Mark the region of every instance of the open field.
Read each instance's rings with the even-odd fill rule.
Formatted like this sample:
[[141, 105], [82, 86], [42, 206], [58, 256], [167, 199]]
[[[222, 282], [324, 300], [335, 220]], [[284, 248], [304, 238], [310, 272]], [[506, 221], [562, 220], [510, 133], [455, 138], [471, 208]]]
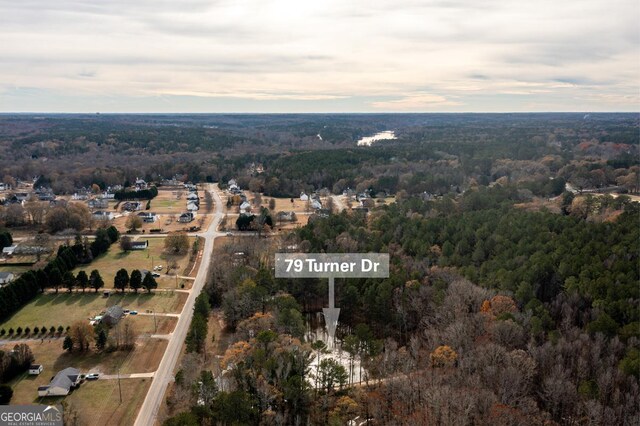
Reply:
[[[11, 404], [49, 404], [58, 403], [64, 399], [78, 413], [80, 424], [84, 425], [99, 424], [132, 424], [150, 385], [152, 378], [142, 378], [138, 379], [124, 378], [120, 380], [122, 391], [122, 403], [119, 401], [118, 380], [108, 380], [86, 381], [65, 398], [40, 398], [37, 394], [38, 386], [47, 385], [54, 374], [70, 365], [84, 372], [99, 372], [103, 374], [117, 374], [119, 368], [120, 374], [145, 373], [154, 372], [158, 366], [168, 342], [160, 339], [139, 339], [134, 351], [117, 351], [110, 353], [98, 353], [91, 351], [84, 353], [69, 353], [62, 350], [62, 339], [52, 339], [41, 342], [29, 342], [35, 357], [35, 362], [43, 365], [44, 371], [38, 376], [28, 376], [26, 373], [10, 382], [14, 392]], [[9, 350], [14, 345], [5, 345], [1, 350]]]
[[16, 266], [6, 265], [2, 263], [0, 263], [0, 272], [11, 272], [15, 275], [21, 274], [32, 269], [32, 267], [28, 266]]
[[[124, 267], [130, 274], [133, 269], [141, 269], [151, 270], [158, 265], [162, 265], [163, 269], [160, 273], [161, 277], [156, 279], [159, 288], [175, 288], [175, 276], [166, 275], [167, 268], [170, 263], [175, 261], [178, 265], [178, 271], [181, 275], [188, 263], [189, 257], [188, 253], [181, 255], [171, 255], [164, 252], [164, 237], [157, 237], [142, 236], [138, 235], [136, 241], [149, 240], [149, 247], [145, 250], [130, 251], [126, 252], [122, 251], [117, 243], [112, 245], [106, 253], [99, 256], [89, 264], [80, 266], [74, 270], [75, 275], [79, 270], [84, 270], [88, 274], [95, 269], [99, 271], [105, 283], [105, 288], [113, 288], [113, 283], [117, 270]], [[190, 245], [194, 243], [195, 238], [189, 238]]]
[[132, 321], [138, 334], [167, 334], [172, 332], [177, 322], [177, 318], [173, 317], [159, 316], [156, 315], [155, 324], [153, 315], [136, 315], [132, 316], [128, 316], [129, 320]]
[[117, 380], [111, 380], [97, 381], [83, 384], [89, 392], [80, 392], [82, 388], [70, 395], [67, 400], [79, 414], [80, 424], [93, 425], [97, 424], [112, 425], [129, 425], [133, 424], [151, 383], [152, 378], [144, 378], [140, 379], [129, 379], [121, 380], [122, 402], [120, 404], [118, 385]]
[[127, 309], [143, 312], [150, 310], [160, 313], [179, 313], [187, 297], [186, 293], [175, 292], [139, 293], [112, 294], [109, 298], [104, 298], [100, 292], [96, 294], [92, 292], [70, 294], [65, 292], [57, 294], [49, 293], [40, 295], [26, 305], [11, 317], [0, 325], [0, 327], [7, 329], [20, 327], [53, 326], [61, 325], [65, 327], [78, 320], [87, 319], [100, 313], [110, 306], [118, 304]]

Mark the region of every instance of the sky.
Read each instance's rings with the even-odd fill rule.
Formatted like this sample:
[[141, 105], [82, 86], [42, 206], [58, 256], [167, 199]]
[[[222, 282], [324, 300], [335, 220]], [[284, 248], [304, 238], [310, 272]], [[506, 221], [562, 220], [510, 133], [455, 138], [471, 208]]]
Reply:
[[433, 112], [640, 111], [640, 2], [636, 0], [526, 0], [157, 0], [0, 0], [0, 112]]

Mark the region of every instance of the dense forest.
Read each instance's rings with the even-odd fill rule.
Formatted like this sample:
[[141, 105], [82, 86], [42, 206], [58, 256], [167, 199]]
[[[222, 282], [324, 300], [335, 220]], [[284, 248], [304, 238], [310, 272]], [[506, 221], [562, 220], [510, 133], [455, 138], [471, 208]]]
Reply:
[[[221, 308], [227, 325], [236, 332], [222, 363], [231, 376], [230, 388], [212, 393], [211, 402], [166, 421], [224, 424], [230, 418], [229, 407], [243, 407], [247, 424], [345, 424], [354, 418], [374, 420], [376, 424], [636, 424], [640, 419], [640, 277], [638, 267], [640, 259], [640, 207], [625, 197], [590, 202], [587, 214], [568, 201], [566, 210], [553, 213], [543, 208], [533, 211], [522, 207], [523, 189], [510, 185], [491, 188], [478, 187], [459, 197], [426, 201], [416, 196], [373, 210], [369, 215], [341, 213], [317, 219], [273, 244], [265, 241], [237, 241], [216, 259], [208, 292], [212, 306]], [[365, 383], [352, 385], [343, 366], [325, 360], [311, 369], [311, 362], [325, 347], [305, 334], [304, 317], [311, 318], [326, 304], [326, 283], [316, 279], [274, 279], [270, 269], [272, 253], [294, 245], [307, 252], [390, 252], [392, 273], [388, 279], [336, 279], [336, 306], [342, 308], [337, 336], [343, 349], [366, 370]], [[614, 219], [594, 220], [598, 209], [615, 209]], [[248, 255], [242, 263], [233, 256], [237, 249]]]
[[[0, 116], [0, 166], [3, 176], [22, 179], [45, 175], [57, 192], [71, 192], [76, 188], [96, 184], [102, 187], [132, 181], [137, 177], [152, 181], [179, 175], [193, 181], [226, 181], [234, 177], [245, 187], [270, 195], [291, 196], [325, 187], [337, 194], [347, 188], [388, 193], [398, 192], [443, 194], [462, 190], [475, 182], [484, 186], [501, 178], [516, 182], [561, 178], [572, 183], [579, 189], [620, 185], [630, 192], [638, 189], [639, 119], [633, 114], [420, 114], [195, 115], [4, 115]], [[357, 147], [358, 139], [385, 130], [394, 130], [397, 139], [380, 142], [370, 147]], [[262, 164], [264, 172], [258, 174], [251, 165]]]

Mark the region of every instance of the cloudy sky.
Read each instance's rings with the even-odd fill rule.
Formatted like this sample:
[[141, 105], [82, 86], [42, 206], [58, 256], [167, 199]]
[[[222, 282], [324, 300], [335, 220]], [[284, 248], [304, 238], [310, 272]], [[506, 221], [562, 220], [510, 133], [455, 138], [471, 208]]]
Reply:
[[0, 0], [0, 112], [293, 112], [584, 111], [639, 111], [640, 107], [640, 4], [637, 0], [314, 0], [18, 0]]

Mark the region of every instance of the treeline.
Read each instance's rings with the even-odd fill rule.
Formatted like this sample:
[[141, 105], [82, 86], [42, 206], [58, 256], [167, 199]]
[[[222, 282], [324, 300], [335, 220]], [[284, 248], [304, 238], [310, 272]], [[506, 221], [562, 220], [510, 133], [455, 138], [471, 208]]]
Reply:
[[194, 311], [189, 330], [186, 337], [186, 349], [187, 353], [195, 352], [200, 353], [204, 351], [208, 333], [208, 321], [211, 310], [207, 294], [204, 292], [197, 296], [194, 306]]
[[158, 191], [156, 187], [152, 186], [151, 188], [137, 191], [119, 191], [114, 194], [114, 198], [119, 201], [124, 200], [146, 199], [150, 200], [154, 198], [158, 195]]
[[106, 229], [98, 229], [95, 240], [89, 244], [86, 240], [78, 242], [79, 238], [73, 246], [60, 246], [56, 257], [52, 260], [42, 269], [27, 271], [15, 280], [8, 284], [0, 287], [0, 319], [5, 319], [11, 315], [35, 297], [39, 292], [43, 292], [48, 288], [53, 288], [57, 291], [64, 285], [73, 285], [75, 278], [71, 271], [80, 263], [89, 263], [94, 257], [107, 251], [110, 245], [116, 241], [119, 235], [117, 229], [113, 226]]

